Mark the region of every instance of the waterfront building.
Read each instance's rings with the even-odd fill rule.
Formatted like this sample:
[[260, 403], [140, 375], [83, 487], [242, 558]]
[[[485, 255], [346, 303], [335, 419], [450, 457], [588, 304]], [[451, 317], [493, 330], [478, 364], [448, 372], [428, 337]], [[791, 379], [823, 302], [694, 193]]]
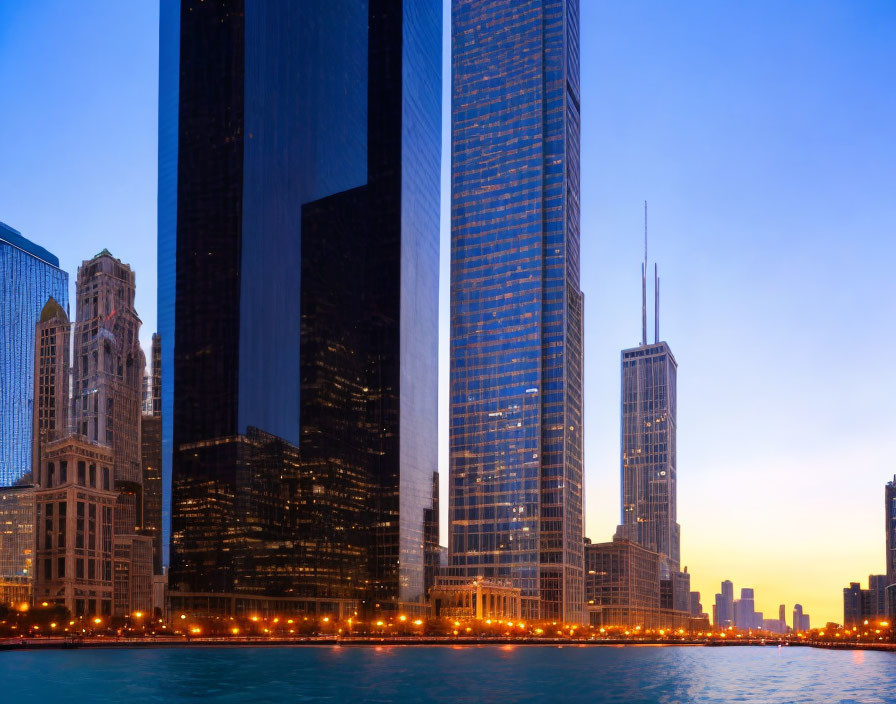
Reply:
[[36, 548], [34, 600], [64, 605], [76, 616], [112, 616], [113, 584], [112, 564], [114, 531], [113, 516], [118, 494], [114, 489], [113, 478], [114, 466], [111, 448], [89, 441], [85, 437], [70, 436], [45, 444], [36, 479], [39, 488], [35, 491], [36, 513]]
[[244, 3], [240, 0], [164, 0], [160, 19], [159, 322], [161, 335], [163, 484], [163, 533], [171, 536], [169, 584], [172, 605], [229, 612], [287, 609], [323, 613], [426, 608], [427, 556], [438, 554], [432, 545], [433, 475], [437, 467], [437, 345], [441, 129], [441, 6], [428, 0], [335, 0], [325, 3]]
[[787, 629], [786, 622], [780, 618], [775, 619], [762, 619], [760, 629], [777, 634], [787, 634]]
[[32, 455], [31, 472], [37, 474], [43, 443], [60, 439], [69, 433], [69, 400], [70, 366], [69, 361], [71, 326], [66, 310], [51, 296], [42, 309], [36, 328], [35, 338]]
[[778, 619], [784, 627], [784, 631], [781, 632], [787, 633], [786, 613], [785, 604], [780, 604], [779, 607]]
[[802, 604], [794, 604], [793, 614], [792, 629], [795, 632], [808, 632], [810, 629], [810, 618], [808, 614], [804, 614]]
[[867, 622], [875, 622], [889, 619], [889, 615], [887, 599], [887, 575], [870, 575], [868, 579], [869, 589], [862, 589], [859, 582], [851, 582], [849, 587], [843, 589], [844, 626], [848, 628], [858, 627]]
[[43, 248], [26, 239], [16, 230], [0, 222], [0, 486], [11, 486], [32, 470], [34, 409], [35, 329], [47, 301], [52, 297], [64, 311], [68, 310], [68, 274], [60, 269], [58, 258]]
[[147, 376], [146, 395], [141, 418], [141, 463], [143, 490], [143, 519], [142, 534], [152, 537], [152, 554], [153, 574], [158, 575], [162, 573], [162, 430], [161, 403], [161, 337], [156, 333], [152, 339], [150, 372]]
[[35, 507], [35, 486], [20, 479], [20, 484], [9, 487], [0, 487], [0, 604], [8, 606], [18, 606], [24, 603], [31, 603], [34, 578], [34, 554], [35, 540], [34, 529]]
[[891, 617], [896, 619], [896, 474], [893, 480], [885, 485], [885, 500], [886, 564], [888, 604], [888, 610]]
[[701, 603], [700, 592], [696, 591], [691, 591], [689, 595], [689, 612], [692, 617], [700, 617], [704, 611]]
[[730, 580], [726, 580], [721, 583], [721, 593], [716, 595], [716, 616], [714, 620], [714, 625], [718, 628], [727, 628], [734, 625], [734, 618], [733, 599], [734, 589], [733, 584]]
[[665, 622], [661, 613], [660, 567], [658, 554], [631, 541], [615, 538], [612, 542], [598, 543], [585, 542], [585, 584], [586, 610], [589, 624], [597, 627], [654, 628], [662, 627]]
[[584, 623], [583, 524], [583, 296], [580, 289], [579, 146], [579, 4], [577, 0], [539, 0], [520, 4], [497, 0], [462, 2], [452, 2], [451, 267], [449, 413], [449, 558], [452, 574], [509, 580], [522, 591], [522, 618]]
[[471, 580], [465, 577], [442, 576], [436, 576], [434, 585], [430, 592], [430, 614], [436, 618], [491, 619], [519, 619], [521, 615], [521, 590], [512, 586], [509, 581], [502, 582], [480, 578]]

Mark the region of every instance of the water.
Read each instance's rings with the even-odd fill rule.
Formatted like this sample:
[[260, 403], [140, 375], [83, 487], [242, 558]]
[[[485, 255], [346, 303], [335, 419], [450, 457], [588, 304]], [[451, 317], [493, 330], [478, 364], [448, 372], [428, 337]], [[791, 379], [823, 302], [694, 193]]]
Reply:
[[422, 646], [326, 647], [90, 650], [31, 652], [0, 652], [0, 702], [132, 702], [142, 704], [210, 701], [227, 703], [246, 702], [573, 702], [642, 704], [685, 702], [832, 702], [859, 703], [896, 702], [896, 653], [835, 651], [796, 647], [732, 647]]

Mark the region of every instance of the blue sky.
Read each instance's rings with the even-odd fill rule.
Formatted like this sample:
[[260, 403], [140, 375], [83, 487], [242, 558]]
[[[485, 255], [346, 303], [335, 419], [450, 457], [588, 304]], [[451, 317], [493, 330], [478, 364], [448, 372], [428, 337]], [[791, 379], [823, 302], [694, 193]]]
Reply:
[[[896, 6], [887, 2], [659, 2], [582, 0], [582, 285], [586, 298], [586, 533], [594, 540], [608, 540], [618, 520], [618, 351], [639, 341], [642, 202], [650, 202], [650, 250], [663, 278], [661, 336], [669, 342], [679, 362], [679, 520], [682, 525], [682, 553], [708, 610], [721, 578], [756, 589], [758, 607], [768, 612], [801, 601], [815, 621], [841, 618], [841, 587], [883, 569], [883, 483], [896, 472], [892, 398], [896, 387], [893, 263], [896, 255]], [[155, 328], [155, 235], [158, 9], [154, 2], [8, 0], [0, 5], [0, 219], [58, 255], [73, 279], [79, 262], [105, 247], [136, 268], [144, 344]], [[443, 485], [447, 472], [445, 412], [442, 416], [440, 451]], [[447, 220], [443, 217], [443, 262], [447, 260]], [[442, 291], [447, 294], [447, 267], [443, 264]]]

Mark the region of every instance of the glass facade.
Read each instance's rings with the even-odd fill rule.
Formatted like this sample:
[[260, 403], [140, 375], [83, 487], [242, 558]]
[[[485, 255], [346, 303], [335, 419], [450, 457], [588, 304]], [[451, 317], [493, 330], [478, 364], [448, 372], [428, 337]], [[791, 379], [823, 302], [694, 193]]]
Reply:
[[582, 463], [582, 295], [579, 285], [579, 108], [578, 1], [570, 0], [510, 3], [503, 0], [454, 1], [452, 9], [452, 142], [449, 564], [458, 576], [508, 579], [522, 591], [522, 617], [580, 623], [584, 621]]
[[425, 0], [336, 0], [290, 3], [206, 2], [183, 0], [177, 14], [163, 3], [162, 56], [180, 55], [177, 79], [163, 77], [163, 92], [178, 92], [178, 114], [160, 111], [160, 131], [177, 124], [158, 167], [170, 183], [159, 227], [163, 469], [171, 484], [171, 586], [182, 592], [227, 592], [288, 597], [355, 599], [380, 608], [423, 603], [430, 549], [437, 433], [437, 320], [440, 141], [441, 17], [439, 5]]
[[0, 223], [0, 486], [11, 486], [32, 469], [32, 437], [34, 406], [35, 330], [45, 304], [52, 296], [68, 314], [68, 274], [60, 269], [58, 258], [25, 238], [16, 230]]
[[677, 364], [667, 343], [659, 342], [622, 351], [621, 400], [621, 518], [620, 535], [661, 554], [663, 562], [663, 579], [671, 579], [670, 574], [680, 569], [680, 531], [676, 515], [676, 463]]
[[887, 595], [889, 614], [896, 617], [896, 475], [894, 475], [893, 481], [886, 484], [885, 491], [886, 546], [886, 570], [888, 585]]

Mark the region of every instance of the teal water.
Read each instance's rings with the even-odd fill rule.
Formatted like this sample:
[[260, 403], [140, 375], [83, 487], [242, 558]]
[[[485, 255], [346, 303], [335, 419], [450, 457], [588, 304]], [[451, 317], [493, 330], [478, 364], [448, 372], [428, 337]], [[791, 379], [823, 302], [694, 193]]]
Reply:
[[137, 704], [215, 702], [574, 702], [643, 704], [685, 702], [838, 702], [859, 703], [896, 702], [896, 653], [834, 651], [792, 647], [689, 647], [419, 646], [329, 647], [90, 650], [31, 652], [0, 652], [0, 703], [133, 702]]

